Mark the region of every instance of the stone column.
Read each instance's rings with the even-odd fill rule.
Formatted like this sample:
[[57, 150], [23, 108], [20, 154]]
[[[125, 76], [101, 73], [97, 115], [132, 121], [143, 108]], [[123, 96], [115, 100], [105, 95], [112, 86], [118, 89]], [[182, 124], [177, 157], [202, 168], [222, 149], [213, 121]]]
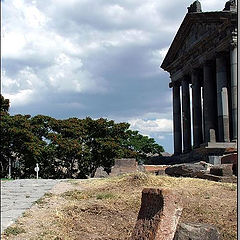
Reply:
[[180, 92], [180, 83], [175, 83], [173, 86], [173, 120], [174, 138], [174, 154], [177, 155], [182, 153], [182, 139], [181, 120], [181, 111]]
[[207, 61], [204, 63], [203, 72], [203, 101], [204, 123], [204, 142], [214, 142], [216, 141], [217, 119], [217, 115], [216, 90], [216, 83], [215, 70], [215, 66], [213, 61]]
[[191, 75], [192, 85], [192, 103], [193, 123], [193, 142], [194, 148], [195, 148], [199, 147], [201, 143], [203, 143], [202, 124], [202, 110], [201, 91], [201, 87], [202, 75], [200, 71], [201, 70], [193, 70]]
[[230, 55], [231, 73], [231, 91], [232, 109], [232, 137], [233, 141], [236, 141], [237, 139], [237, 43], [233, 43], [230, 50]]
[[227, 67], [226, 56], [222, 54], [219, 53], [216, 59], [216, 74], [217, 94], [217, 101], [218, 121], [218, 140], [221, 142], [229, 142], [230, 140], [229, 127], [229, 115], [228, 100], [227, 79]]
[[189, 83], [190, 79], [189, 76], [184, 76], [183, 80], [182, 81], [182, 107], [183, 131], [183, 148], [184, 146], [183, 152], [186, 153], [191, 151], [191, 126], [190, 107], [190, 100], [189, 87]]

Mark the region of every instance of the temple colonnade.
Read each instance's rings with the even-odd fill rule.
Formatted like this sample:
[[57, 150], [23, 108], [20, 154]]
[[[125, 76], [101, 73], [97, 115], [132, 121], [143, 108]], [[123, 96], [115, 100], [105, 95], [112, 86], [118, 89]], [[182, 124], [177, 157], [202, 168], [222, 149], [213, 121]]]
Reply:
[[[188, 70], [188, 72], [185, 71], [179, 79], [172, 79], [173, 105], [174, 148], [174, 154], [176, 155], [189, 152], [192, 150], [192, 143], [194, 148], [199, 148], [203, 143], [216, 142], [233, 142], [237, 140], [237, 43], [231, 43], [228, 51], [220, 52], [216, 53], [213, 57], [204, 61], [197, 67]], [[190, 104], [190, 86], [192, 89], [192, 101]], [[191, 139], [191, 133], [193, 133], [193, 139]], [[192, 112], [190, 109], [192, 106]]]

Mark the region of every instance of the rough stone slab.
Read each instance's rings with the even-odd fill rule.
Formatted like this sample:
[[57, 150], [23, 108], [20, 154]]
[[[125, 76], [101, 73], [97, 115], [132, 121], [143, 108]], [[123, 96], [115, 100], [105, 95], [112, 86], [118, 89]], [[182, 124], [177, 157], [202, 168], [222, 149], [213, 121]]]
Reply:
[[210, 174], [218, 176], [232, 176], [233, 174], [233, 164], [223, 164], [219, 165], [216, 165], [210, 168]]
[[168, 190], [157, 189], [149, 188], [145, 188], [142, 192], [142, 196], [141, 207], [138, 216], [136, 224], [134, 228], [130, 240], [138, 240], [140, 239], [145, 240], [172, 240], [174, 236], [176, 229], [182, 210], [182, 201], [179, 195], [175, 192]]
[[230, 154], [226, 155], [221, 158], [221, 163], [224, 164], [230, 163], [237, 164], [237, 160], [238, 156], [237, 153], [233, 153], [235, 154]]
[[197, 164], [189, 164], [185, 163], [187, 164], [178, 164], [168, 167], [165, 169], [165, 173], [171, 176], [178, 177], [196, 177], [198, 173], [206, 169], [203, 165]]
[[233, 165], [233, 174], [237, 176], [238, 172], [237, 174], [238, 166], [238, 154], [236, 153], [232, 154], [230, 154], [226, 155], [221, 158], [221, 163], [224, 164], [228, 164], [232, 163]]
[[117, 167], [136, 167], [137, 165], [136, 159], [134, 158], [124, 158], [122, 159], [115, 159], [115, 163], [114, 166]]
[[165, 175], [165, 169], [170, 166], [164, 165], [143, 165], [144, 171], [146, 172], [155, 173], [157, 175]]
[[196, 223], [181, 223], [179, 224], [178, 224], [176, 232], [173, 240], [190, 240], [188, 239], [195, 240], [220, 240], [220, 235], [217, 229], [213, 226], [208, 224]]
[[128, 173], [137, 172], [138, 169], [136, 159], [132, 158], [128, 158], [126, 159], [115, 159], [115, 164], [112, 168], [111, 171], [110, 176], [116, 176], [121, 174]]
[[197, 174], [197, 178], [206, 179], [212, 181], [220, 182], [233, 183], [237, 183], [237, 177], [235, 176], [218, 176], [204, 172], [200, 172]]

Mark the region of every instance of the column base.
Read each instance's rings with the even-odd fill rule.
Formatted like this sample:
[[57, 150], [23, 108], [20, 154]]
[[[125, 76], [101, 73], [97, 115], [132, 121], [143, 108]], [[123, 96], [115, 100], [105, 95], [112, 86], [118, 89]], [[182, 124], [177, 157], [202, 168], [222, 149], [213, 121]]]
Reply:
[[201, 144], [199, 148], [195, 149], [195, 151], [200, 153], [203, 154], [207, 154], [220, 155], [226, 153], [232, 153], [237, 152], [237, 143], [233, 142], [209, 142]]

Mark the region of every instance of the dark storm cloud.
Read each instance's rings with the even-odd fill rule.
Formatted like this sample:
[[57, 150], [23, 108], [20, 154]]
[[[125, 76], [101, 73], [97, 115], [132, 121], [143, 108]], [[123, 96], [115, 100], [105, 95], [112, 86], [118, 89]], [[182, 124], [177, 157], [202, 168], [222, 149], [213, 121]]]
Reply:
[[[168, 87], [169, 79], [169, 74], [159, 68], [165, 54], [182, 20], [187, 12], [187, 8], [193, 1], [169, 0], [168, 2], [152, 0], [145, 1], [133, 0], [109, 0], [61, 0], [47, 1], [13, 0], [3, 2], [3, 42], [2, 47], [3, 53], [2, 62], [3, 72], [2, 91], [11, 100], [11, 113], [18, 113], [35, 115], [40, 114], [48, 115], [58, 118], [66, 118], [74, 116], [83, 118], [87, 116], [112, 118], [118, 121], [129, 121], [133, 127], [142, 133], [153, 137], [162, 144], [168, 146], [166, 151], [172, 151], [171, 133], [172, 129], [171, 91]], [[202, 10], [221, 10], [224, 6], [225, 0], [202, 0]]]

